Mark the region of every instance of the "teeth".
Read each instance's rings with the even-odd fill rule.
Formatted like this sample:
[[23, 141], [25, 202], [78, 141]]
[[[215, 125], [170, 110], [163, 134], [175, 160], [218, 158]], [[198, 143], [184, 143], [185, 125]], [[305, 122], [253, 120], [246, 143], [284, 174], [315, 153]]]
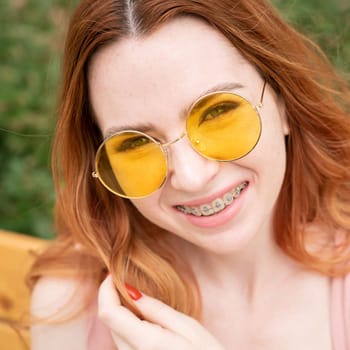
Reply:
[[240, 194], [244, 188], [248, 186], [248, 182], [244, 182], [231, 191], [225, 194], [222, 198], [218, 198], [213, 201], [209, 204], [204, 204], [199, 207], [190, 207], [181, 205], [175, 206], [178, 210], [186, 214], [191, 214], [197, 216], [209, 216], [219, 212], [223, 210], [227, 206], [231, 204]]
[[237, 198], [239, 195], [241, 191], [241, 190], [238, 186], [232, 193], [233, 198]]
[[224, 204], [227, 205], [231, 204], [232, 203], [234, 199], [232, 193], [226, 193], [224, 196]]
[[191, 214], [192, 212], [190, 207], [189, 207], [178, 205], [176, 208], [180, 211], [186, 214]]
[[176, 210], [182, 211], [180, 212], [186, 213], [186, 208], [184, 206], [179, 205], [175, 207], [178, 209]]
[[217, 199], [212, 202], [213, 211], [216, 213], [220, 211], [225, 208], [226, 205], [225, 204], [224, 200], [223, 200], [220, 198]]
[[206, 204], [201, 206], [200, 207], [200, 208], [202, 215], [207, 216], [214, 214], [214, 210], [211, 205]]
[[192, 214], [196, 216], [200, 216], [202, 215], [201, 211], [197, 208], [196, 207], [192, 207], [191, 210], [191, 214]]
[[187, 214], [191, 214], [192, 212], [191, 208], [187, 207], [184, 207], [184, 213]]

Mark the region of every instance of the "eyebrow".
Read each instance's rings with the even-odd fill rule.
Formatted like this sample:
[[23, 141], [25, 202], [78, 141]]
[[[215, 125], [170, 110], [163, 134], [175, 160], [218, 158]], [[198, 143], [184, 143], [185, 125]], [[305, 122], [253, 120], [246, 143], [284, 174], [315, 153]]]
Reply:
[[[208, 94], [216, 92], [225, 91], [229, 92], [235, 90], [244, 88], [244, 85], [236, 82], [223, 82], [225, 83], [220, 83], [204, 91], [188, 106], [184, 108], [181, 112], [181, 116], [183, 119], [187, 117], [194, 103], [199, 99]], [[156, 129], [155, 125], [151, 123], [141, 123], [137, 124], [124, 124], [117, 127], [112, 127], [107, 129], [104, 134], [104, 140], [115, 134], [121, 131], [132, 130], [136, 130], [145, 133]]]
[[108, 128], [104, 134], [104, 139], [106, 139], [115, 134], [122, 131], [131, 130], [139, 131], [145, 133], [155, 129], [154, 125], [151, 123], [142, 123], [133, 125], [129, 124], [124, 124], [117, 127], [114, 127]]
[[224, 83], [220, 83], [212, 87], [201, 94], [197, 99], [202, 97], [203, 96], [208, 94], [211, 93], [223, 91], [231, 91], [244, 88], [244, 85], [241, 84], [236, 82], [226, 82]]

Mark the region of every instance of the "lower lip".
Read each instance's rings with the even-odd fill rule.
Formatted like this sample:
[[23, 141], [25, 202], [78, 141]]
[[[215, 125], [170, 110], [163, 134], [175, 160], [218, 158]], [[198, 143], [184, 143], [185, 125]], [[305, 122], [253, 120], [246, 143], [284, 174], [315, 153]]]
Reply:
[[241, 208], [243, 204], [245, 195], [249, 187], [249, 184], [233, 202], [223, 210], [216, 214], [209, 216], [196, 216], [189, 214], [183, 214], [190, 223], [196, 226], [203, 227], [215, 227], [220, 226], [225, 224], [231, 220], [237, 215]]

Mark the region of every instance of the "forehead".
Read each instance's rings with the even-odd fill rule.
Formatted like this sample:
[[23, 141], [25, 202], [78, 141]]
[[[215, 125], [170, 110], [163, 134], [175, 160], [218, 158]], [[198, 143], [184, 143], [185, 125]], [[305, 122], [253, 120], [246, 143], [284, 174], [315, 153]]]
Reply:
[[[217, 47], [224, 48], [222, 47], [232, 48], [232, 44], [218, 31], [213, 28], [203, 20], [193, 17], [188, 16], [186, 17], [177, 17], [164, 24], [157, 30], [148, 35], [138, 35], [126, 37], [101, 49], [93, 57], [90, 67], [90, 76], [99, 67], [101, 62], [107, 63], [110, 59], [123, 58], [125, 53], [128, 57], [129, 64], [138, 64], [150, 57], [168, 60], [172, 58], [186, 57], [192, 53], [193, 49], [199, 52], [208, 48], [207, 45], [214, 45], [214, 49]], [[144, 56], [137, 56], [138, 52], [143, 52]]]
[[98, 52], [92, 60], [89, 73], [90, 98], [100, 127], [103, 131], [108, 123], [119, 124], [123, 122], [121, 118], [133, 119], [136, 114], [140, 119], [148, 120], [150, 113], [156, 118], [168, 113], [169, 109], [178, 111], [195, 100], [201, 94], [217, 85], [234, 82], [243, 85], [251, 81], [257, 74], [254, 68], [247, 62], [224, 36], [201, 20], [193, 18], [177, 18], [164, 25], [150, 36], [125, 38], [104, 48]]

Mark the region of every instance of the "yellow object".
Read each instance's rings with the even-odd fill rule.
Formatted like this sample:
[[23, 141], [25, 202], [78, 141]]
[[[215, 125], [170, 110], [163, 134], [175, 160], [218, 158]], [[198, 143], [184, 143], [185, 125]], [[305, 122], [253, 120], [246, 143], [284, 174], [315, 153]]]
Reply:
[[[26, 349], [24, 342], [14, 328], [10, 326], [11, 322], [28, 319], [29, 309], [30, 292], [25, 283], [25, 278], [35, 257], [36, 253], [48, 245], [47, 241], [29, 236], [14, 233], [0, 230], [0, 350], [21, 350]], [[20, 332], [28, 345], [29, 343], [29, 335], [27, 329]]]
[[104, 186], [113, 193], [125, 198], [141, 198], [149, 195], [161, 187], [167, 177], [167, 157], [166, 148], [180, 140], [187, 135], [194, 149], [205, 158], [218, 161], [233, 161], [243, 157], [253, 150], [261, 137], [261, 122], [259, 111], [262, 105], [262, 95], [260, 105], [254, 106], [241, 96], [228, 92], [215, 92], [202, 97], [193, 105], [186, 121], [186, 132], [174, 140], [164, 143], [143, 132], [135, 130], [128, 130], [120, 131], [104, 140], [97, 152], [95, 161], [96, 169], [92, 176], [99, 179]]

